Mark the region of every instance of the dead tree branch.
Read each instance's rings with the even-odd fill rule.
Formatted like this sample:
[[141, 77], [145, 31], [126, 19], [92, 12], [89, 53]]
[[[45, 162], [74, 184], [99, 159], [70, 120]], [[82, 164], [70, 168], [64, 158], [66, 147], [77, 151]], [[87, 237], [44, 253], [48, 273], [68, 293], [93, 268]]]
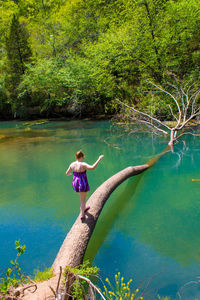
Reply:
[[78, 278], [85, 280], [87, 283], [88, 281], [89, 286], [95, 290], [100, 295], [103, 300], [107, 300], [106, 299], [100, 291], [92, 282], [90, 282], [92, 281], [87, 278], [83, 276], [79, 275], [78, 276], [77, 274]]
[[[149, 113], [144, 112], [117, 99], [116, 100], [121, 106], [126, 108], [129, 118], [133, 121], [138, 123], [142, 123], [151, 128], [155, 131], [165, 134], [170, 134], [170, 139], [168, 145], [172, 147], [175, 141], [176, 141], [182, 136], [190, 133], [182, 132], [185, 127], [192, 121], [197, 118], [200, 114], [200, 107], [198, 103], [200, 96], [200, 87], [195, 87], [194, 83], [188, 86], [188, 82], [183, 85], [179, 84], [176, 78], [174, 77], [175, 84], [167, 83], [168, 87], [173, 91], [169, 91], [162, 87], [152, 82], [147, 82], [159, 91], [169, 96], [169, 100], [171, 101], [171, 104], [165, 103], [168, 108], [172, 118], [177, 123], [170, 125], [166, 124], [166, 122], [161, 121], [156, 117]], [[148, 92], [156, 92], [151, 90]], [[163, 102], [160, 98], [160, 102], [163, 103]], [[198, 126], [200, 124], [197, 122]]]

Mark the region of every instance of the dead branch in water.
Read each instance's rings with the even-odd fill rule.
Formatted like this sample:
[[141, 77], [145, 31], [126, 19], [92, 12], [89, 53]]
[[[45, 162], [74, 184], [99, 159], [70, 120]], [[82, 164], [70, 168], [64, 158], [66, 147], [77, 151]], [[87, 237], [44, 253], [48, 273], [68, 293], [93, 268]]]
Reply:
[[[200, 106], [198, 102], [200, 97], [200, 87], [195, 87], [194, 83], [188, 86], [188, 83], [181, 84], [174, 78], [176, 84], [167, 83], [167, 86], [171, 89], [170, 91], [152, 82], [147, 82], [152, 86], [158, 91], [167, 95], [171, 104], [165, 103], [168, 108], [171, 115], [172, 119], [174, 119], [175, 125], [169, 125], [165, 122], [160, 120], [153, 115], [142, 111], [138, 109], [134, 106], [131, 106], [117, 99], [116, 100], [120, 105], [120, 106], [125, 108], [125, 115], [132, 121], [136, 123], [141, 123], [147, 126], [152, 128], [152, 130], [157, 131], [161, 133], [166, 135], [170, 135], [169, 146], [173, 146], [174, 142], [184, 135], [192, 133], [185, 132], [183, 133], [184, 127], [185, 129], [187, 125], [191, 130], [191, 126], [188, 126], [190, 122], [195, 120], [197, 126], [200, 122], [196, 122], [196, 118], [200, 115]], [[149, 92], [156, 92], [153, 90], [149, 90]], [[163, 102], [161, 99], [160, 101], [162, 104]]]

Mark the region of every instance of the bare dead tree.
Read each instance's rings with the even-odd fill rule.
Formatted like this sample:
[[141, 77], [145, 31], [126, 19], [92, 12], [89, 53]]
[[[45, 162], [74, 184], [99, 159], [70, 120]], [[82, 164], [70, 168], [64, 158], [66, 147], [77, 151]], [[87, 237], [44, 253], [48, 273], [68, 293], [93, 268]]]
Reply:
[[[196, 122], [192, 124], [200, 125], [196, 120], [200, 113], [200, 107], [199, 103], [200, 93], [200, 87], [195, 87], [194, 84], [189, 84], [187, 83], [183, 85], [179, 84], [175, 79], [175, 84], [167, 83], [167, 85], [170, 91], [152, 82], [147, 82], [152, 86], [157, 89], [150, 92], [159, 92], [163, 93], [168, 96], [170, 104], [165, 104], [167, 105], [173, 121], [171, 126], [164, 121], [159, 120], [159, 119], [151, 114], [144, 112], [117, 99], [117, 102], [120, 103], [121, 107], [125, 107], [128, 114], [129, 119], [140, 124], [143, 124], [162, 134], [169, 135], [170, 137], [168, 145], [172, 147], [175, 141], [179, 139], [182, 135], [193, 134], [193, 133], [189, 131], [184, 131], [185, 128], [191, 127], [190, 122]], [[162, 102], [162, 100], [159, 101]]]

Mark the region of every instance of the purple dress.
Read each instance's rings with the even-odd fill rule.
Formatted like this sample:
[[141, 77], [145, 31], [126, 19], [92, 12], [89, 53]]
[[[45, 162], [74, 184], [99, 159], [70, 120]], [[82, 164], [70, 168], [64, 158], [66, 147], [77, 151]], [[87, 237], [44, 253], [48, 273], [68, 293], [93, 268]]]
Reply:
[[73, 172], [73, 177], [72, 186], [76, 193], [77, 192], [86, 192], [90, 190], [87, 178], [86, 171], [86, 170], [83, 172]]

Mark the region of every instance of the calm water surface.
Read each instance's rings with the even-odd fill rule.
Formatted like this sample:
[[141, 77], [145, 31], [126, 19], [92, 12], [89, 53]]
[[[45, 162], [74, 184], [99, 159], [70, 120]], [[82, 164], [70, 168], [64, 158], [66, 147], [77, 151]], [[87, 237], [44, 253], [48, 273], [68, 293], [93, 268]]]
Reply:
[[[0, 228], [0, 257], [1, 275], [8, 268], [10, 260], [15, 257], [14, 241], [18, 240], [27, 247], [25, 254], [21, 258], [21, 266], [26, 274], [33, 274], [35, 270], [51, 266], [66, 234], [75, 220], [79, 212], [79, 196], [72, 190], [70, 177], [65, 176], [65, 172], [70, 162], [74, 160], [74, 153], [81, 148], [86, 154], [86, 161], [92, 164], [102, 152], [105, 157], [96, 170], [88, 172], [88, 177], [91, 189], [88, 196], [105, 180], [116, 172], [130, 165], [143, 164], [166, 148], [167, 140], [149, 133], [140, 133], [128, 135], [120, 128], [112, 127], [110, 122], [104, 121], [99, 122], [89, 121], [72, 121], [70, 122], [47, 122], [43, 124], [38, 124], [18, 122], [0, 122]], [[103, 280], [108, 277], [112, 280], [118, 271], [128, 280], [133, 277], [132, 287], [136, 288], [141, 284], [145, 299], [156, 299], [157, 294], [168, 296], [172, 299], [178, 299], [178, 290], [182, 299], [192, 300], [200, 297], [200, 286], [194, 283], [184, 286], [187, 282], [196, 281], [200, 275], [200, 181], [192, 181], [192, 179], [200, 179], [200, 138], [189, 136], [184, 141], [176, 145], [173, 153], [168, 153], [164, 156], [148, 171], [123, 183], [112, 195], [104, 208], [86, 253], [86, 257], [92, 259], [100, 269], [100, 275]]]

